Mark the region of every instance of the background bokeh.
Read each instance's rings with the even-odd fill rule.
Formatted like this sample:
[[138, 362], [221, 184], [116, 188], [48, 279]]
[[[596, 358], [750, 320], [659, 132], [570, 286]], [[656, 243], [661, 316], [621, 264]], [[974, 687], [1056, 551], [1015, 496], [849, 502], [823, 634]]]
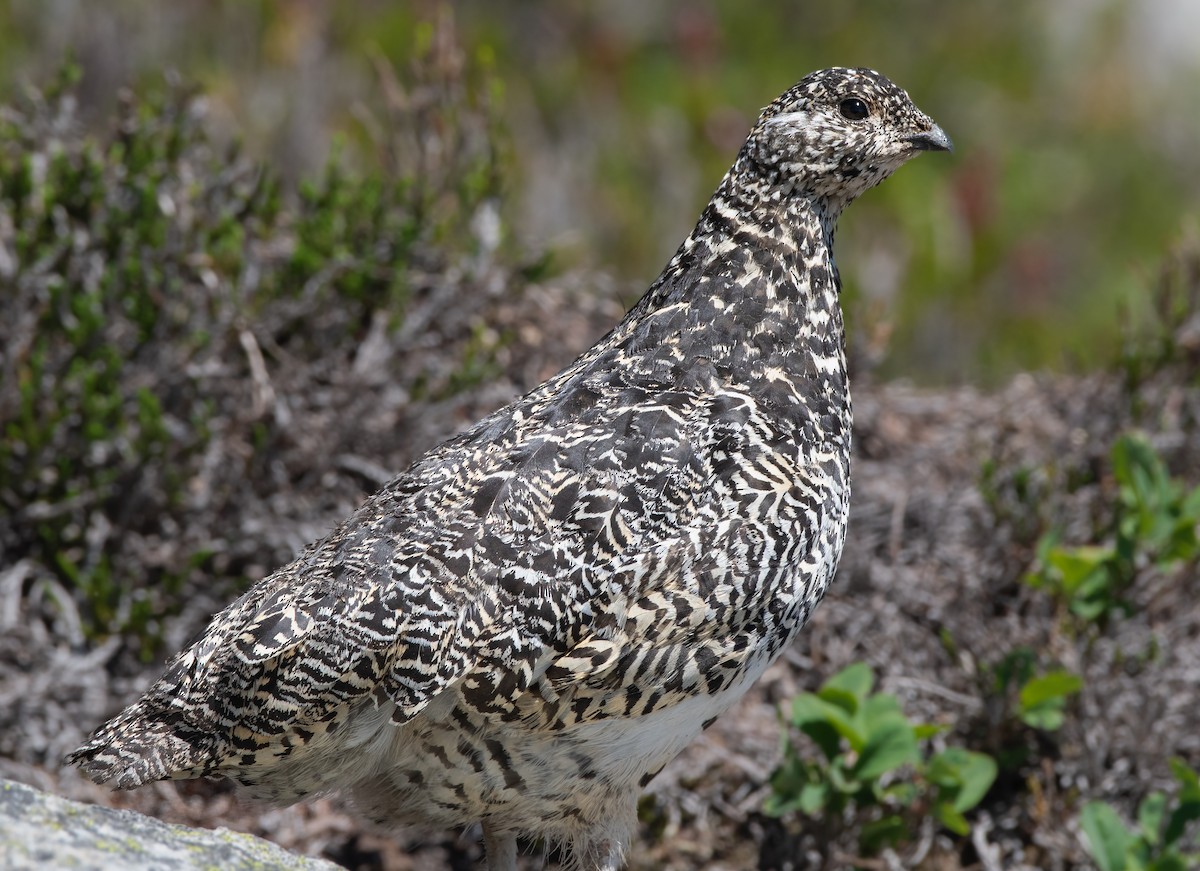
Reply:
[[1004, 3], [887, 2], [700, 2], [469, 0], [458, 3], [288, 0], [135, 0], [98, 4], [77, 0], [13, 0], [0, 6], [0, 88], [9, 94], [44, 79], [70, 54], [82, 65], [84, 113], [102, 121], [123, 84], [154, 85], [170, 70], [204, 89], [215, 122], [287, 178], [305, 178], [322, 165], [337, 141], [351, 160], [375, 161], [365, 107], [379, 100], [381, 60], [402, 64], [433, 34], [429, 21], [452, 14], [472, 66], [489, 75], [506, 137], [504, 228], [520, 246], [553, 252], [556, 264], [603, 270], [622, 280], [622, 301], [631, 302], [685, 235], [761, 106], [805, 72], [828, 64], [870, 65], [895, 78], [950, 132], [958, 148], [953, 159], [919, 161], [863, 201], [842, 225], [840, 251], [858, 362], [877, 365], [880, 375], [929, 382], [1001, 382], [1022, 368], [1091, 368], [1111, 361], [1124, 323], [1138, 318], [1158, 264], [1173, 247], [1196, 244], [1200, 193], [1200, 6], [1185, 0], [1016, 0]]

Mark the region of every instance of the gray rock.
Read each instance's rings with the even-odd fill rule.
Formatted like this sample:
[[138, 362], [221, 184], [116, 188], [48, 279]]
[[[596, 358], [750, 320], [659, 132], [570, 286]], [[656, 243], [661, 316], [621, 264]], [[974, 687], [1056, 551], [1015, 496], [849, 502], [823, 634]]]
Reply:
[[336, 871], [339, 866], [320, 860], [294, 855], [275, 845], [255, 837], [221, 828], [210, 830], [169, 824], [128, 810], [116, 810], [74, 802], [42, 792], [22, 784], [0, 779], [0, 867], [8, 871], [31, 869], [87, 869], [91, 871], [179, 871], [190, 869], [213, 871], [290, 869], [304, 871]]

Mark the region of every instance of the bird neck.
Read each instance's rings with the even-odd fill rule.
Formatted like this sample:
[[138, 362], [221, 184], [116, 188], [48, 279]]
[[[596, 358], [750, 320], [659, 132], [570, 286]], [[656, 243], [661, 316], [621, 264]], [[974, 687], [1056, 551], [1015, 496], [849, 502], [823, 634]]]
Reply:
[[844, 329], [839, 303], [840, 280], [831, 254], [837, 214], [820, 199], [785, 190], [758, 174], [741, 171], [736, 164], [720, 185], [695, 227], [654, 285], [629, 315], [634, 335], [628, 336], [644, 351], [652, 351], [655, 342], [670, 343], [674, 337], [686, 337], [685, 357], [698, 367], [711, 369], [720, 381], [746, 383], [779, 377], [792, 381], [815, 378], [822, 382], [845, 383]]

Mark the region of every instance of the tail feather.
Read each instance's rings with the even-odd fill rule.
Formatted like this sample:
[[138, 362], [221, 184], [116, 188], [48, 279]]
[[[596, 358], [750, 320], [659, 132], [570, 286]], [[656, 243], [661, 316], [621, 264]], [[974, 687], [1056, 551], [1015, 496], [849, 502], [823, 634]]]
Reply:
[[212, 736], [192, 730], [178, 716], [154, 709], [143, 700], [97, 730], [86, 743], [65, 757], [65, 763], [76, 765], [90, 780], [119, 789], [131, 789], [153, 781], [199, 777], [215, 771], [218, 757]]

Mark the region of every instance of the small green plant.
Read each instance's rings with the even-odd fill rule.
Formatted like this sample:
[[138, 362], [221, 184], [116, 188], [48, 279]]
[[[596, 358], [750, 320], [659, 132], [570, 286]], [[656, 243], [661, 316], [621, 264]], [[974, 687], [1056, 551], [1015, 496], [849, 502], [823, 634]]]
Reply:
[[1082, 677], [1063, 669], [1054, 669], [1039, 674], [1037, 655], [1027, 647], [1021, 647], [1012, 651], [990, 670], [995, 692], [1011, 700], [1011, 709], [1013, 716], [1029, 727], [1046, 731], [1056, 731], [1062, 726], [1067, 699], [1083, 689]]
[[979, 491], [996, 524], [1010, 529], [1015, 540], [1030, 547], [1036, 542], [1047, 521], [1045, 514], [1050, 483], [1045, 470], [1018, 463], [1007, 462], [1003, 456], [1003, 448], [997, 445], [994, 449], [996, 453], [982, 463], [979, 480]]
[[1194, 242], [1184, 242], [1175, 246], [1162, 261], [1148, 294], [1139, 298], [1137, 306], [1131, 305], [1123, 318], [1124, 334], [1117, 365], [1135, 409], [1141, 410], [1140, 387], [1165, 370], [1176, 383], [1195, 384], [1200, 373], [1200, 355], [1188, 337], [1200, 308], [1200, 252]]
[[867, 856], [906, 841], [917, 829], [916, 821], [928, 814], [950, 831], [963, 836], [971, 830], [964, 814], [979, 803], [994, 781], [998, 770], [992, 757], [953, 746], [929, 755], [922, 751], [921, 742], [943, 731], [938, 726], [909, 722], [894, 695], [872, 692], [875, 677], [867, 663], [855, 663], [827, 680], [815, 694], [804, 693], [793, 700], [790, 724], [813, 741], [821, 756], [811, 759], [788, 737], [783, 762], [771, 777], [772, 794], [764, 805], [767, 812], [778, 816], [797, 811], [822, 818], [834, 829], [847, 820], [858, 828], [860, 850]]
[[1015, 772], [1024, 765], [1039, 742], [1031, 730], [1041, 733], [1054, 733], [1063, 726], [1069, 698], [1082, 690], [1084, 682], [1080, 676], [1060, 668], [1045, 668], [1033, 650], [1023, 646], [1011, 650], [996, 663], [982, 667], [979, 674], [981, 694], [994, 703], [984, 706], [985, 723], [982, 747], [993, 754], [1001, 769], [1007, 772]]
[[1200, 847], [1192, 823], [1200, 819], [1200, 776], [1180, 758], [1170, 760], [1171, 771], [1179, 784], [1179, 793], [1172, 802], [1164, 793], [1155, 791], [1145, 797], [1138, 806], [1136, 826], [1128, 827], [1109, 804], [1097, 801], [1087, 803], [1080, 814], [1080, 824], [1084, 834], [1084, 844], [1101, 871], [1186, 871], [1200, 866]]
[[1080, 620], [1102, 624], [1117, 612], [1128, 613], [1131, 606], [1125, 597], [1141, 568], [1152, 563], [1164, 568], [1178, 561], [1195, 559], [1200, 553], [1197, 528], [1200, 523], [1200, 487], [1188, 490], [1171, 478], [1160, 457], [1143, 437], [1129, 434], [1118, 439], [1112, 450], [1113, 476], [1119, 490], [1109, 543], [1074, 546], [1060, 545], [1056, 532], [1045, 534], [1037, 546], [1038, 567], [1025, 578], [1030, 586], [1048, 591]]

